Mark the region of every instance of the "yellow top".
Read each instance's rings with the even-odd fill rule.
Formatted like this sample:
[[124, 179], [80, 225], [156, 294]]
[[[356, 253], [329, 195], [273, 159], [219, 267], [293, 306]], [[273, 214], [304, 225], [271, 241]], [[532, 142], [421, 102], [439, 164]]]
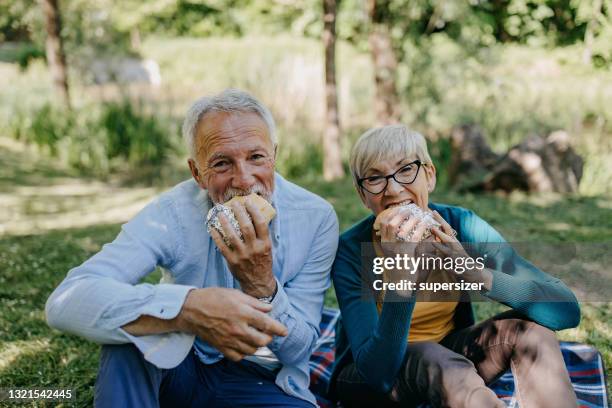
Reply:
[[[458, 302], [454, 301], [417, 301], [413, 311], [408, 340], [410, 342], [421, 342], [426, 341], [439, 342], [454, 329], [454, 315]], [[447, 274], [441, 271], [434, 271], [434, 273], [430, 273], [426, 282], [450, 282], [453, 280]], [[384, 256], [379, 242], [374, 237], [374, 248], [377, 256]], [[377, 305], [378, 312], [381, 313], [383, 304], [384, 292], [381, 292]], [[436, 295], [444, 296], [439, 291]]]

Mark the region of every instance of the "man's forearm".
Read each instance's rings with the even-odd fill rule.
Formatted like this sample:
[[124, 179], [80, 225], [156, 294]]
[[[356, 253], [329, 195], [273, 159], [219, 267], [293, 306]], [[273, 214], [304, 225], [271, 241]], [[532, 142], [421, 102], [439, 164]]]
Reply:
[[258, 299], [271, 296], [277, 291], [277, 284], [276, 280], [272, 274], [271, 274], [269, 278], [259, 281], [250, 281], [240, 282], [241, 288], [244, 293]]
[[146, 315], [142, 315], [135, 320], [122, 326], [121, 328], [131, 335], [138, 336], [150, 335], [181, 331], [179, 328], [179, 324], [180, 314], [178, 316], [172, 319], [162, 319], [152, 316]]
[[141, 315], [136, 319], [120, 327], [132, 336], [139, 336], [161, 334], [172, 332], [189, 332], [186, 328], [184, 316], [186, 305], [191, 294], [193, 294], [193, 290], [190, 290], [187, 295], [179, 313], [173, 319], [163, 319], [149, 315]]

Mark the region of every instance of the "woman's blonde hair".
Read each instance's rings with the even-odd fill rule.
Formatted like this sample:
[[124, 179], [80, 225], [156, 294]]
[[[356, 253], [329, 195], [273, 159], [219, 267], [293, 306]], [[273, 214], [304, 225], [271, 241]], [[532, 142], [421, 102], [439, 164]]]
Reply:
[[351, 151], [349, 163], [350, 163], [350, 169], [355, 187], [358, 188], [357, 182], [365, 173], [370, 168], [380, 162], [400, 156], [409, 157], [415, 157], [424, 164], [433, 164], [427, 148], [427, 144], [425, 138], [419, 133], [409, 129], [403, 125], [390, 125], [371, 129], [360, 136]]

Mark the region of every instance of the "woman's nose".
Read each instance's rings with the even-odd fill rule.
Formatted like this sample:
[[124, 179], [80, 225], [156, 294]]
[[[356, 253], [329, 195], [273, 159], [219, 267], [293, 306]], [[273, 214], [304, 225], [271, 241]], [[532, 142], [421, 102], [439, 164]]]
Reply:
[[404, 188], [404, 186], [396, 181], [394, 178], [389, 178], [388, 181], [387, 187], [385, 191], [385, 195], [394, 195], [400, 193]]

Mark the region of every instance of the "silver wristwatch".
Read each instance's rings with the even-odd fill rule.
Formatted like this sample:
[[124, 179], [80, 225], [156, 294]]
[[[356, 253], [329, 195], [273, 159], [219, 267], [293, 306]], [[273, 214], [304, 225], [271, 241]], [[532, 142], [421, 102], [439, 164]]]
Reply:
[[256, 298], [260, 301], [264, 303], [271, 304], [275, 297], [277, 293], [278, 289], [278, 283], [275, 287], [275, 289], [272, 295], [266, 297]]

